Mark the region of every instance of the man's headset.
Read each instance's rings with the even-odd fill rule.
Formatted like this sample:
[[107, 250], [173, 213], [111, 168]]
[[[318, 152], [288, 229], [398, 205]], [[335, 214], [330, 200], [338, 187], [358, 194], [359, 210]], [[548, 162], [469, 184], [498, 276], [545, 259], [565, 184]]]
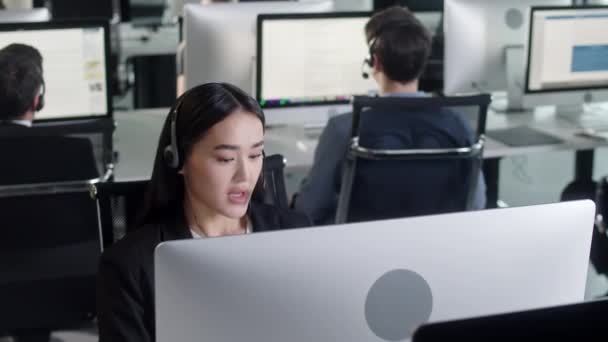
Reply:
[[365, 80], [369, 78], [369, 72], [365, 69], [369, 69], [373, 68], [374, 62], [375, 43], [377, 39], [377, 35], [376, 37], [372, 38], [369, 45], [369, 56], [363, 60], [362, 67], [362, 76]]
[[36, 64], [36, 71], [39, 79], [40, 85], [40, 90], [38, 99], [38, 103], [34, 109], [37, 112], [41, 111], [44, 107], [45, 102], [44, 98], [45, 92], [45, 84], [42, 70], [41, 66]]
[[376, 49], [376, 45], [379, 39], [386, 31], [400, 28], [407, 27], [410, 23], [398, 22], [393, 23], [388, 23], [383, 27], [378, 30], [370, 40], [369, 45], [369, 57], [365, 58], [362, 64], [362, 76], [365, 80], [369, 78], [369, 71], [365, 69], [373, 68], [375, 61], [374, 54]]

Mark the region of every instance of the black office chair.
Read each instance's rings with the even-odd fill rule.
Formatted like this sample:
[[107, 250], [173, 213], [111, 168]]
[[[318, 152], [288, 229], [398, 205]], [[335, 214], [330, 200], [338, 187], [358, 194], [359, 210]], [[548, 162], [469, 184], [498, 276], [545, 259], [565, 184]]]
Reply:
[[590, 255], [590, 259], [597, 272], [601, 274], [608, 274], [608, 189], [608, 177], [603, 177], [598, 183], [594, 195], [591, 191], [588, 196], [569, 197], [564, 200], [583, 199], [594, 199], [596, 204], [597, 211], [594, 230], [592, 240]]
[[132, 181], [104, 182], [93, 185], [91, 189], [92, 196], [96, 200], [99, 211], [99, 223], [101, 228], [103, 245], [105, 249], [114, 242], [120, 239], [132, 229], [136, 228], [138, 216], [145, 196], [149, 180], [136, 180]]
[[1, 227], [0, 250], [0, 331], [15, 336], [17, 341], [49, 341], [51, 330], [72, 329], [90, 323], [95, 312], [95, 280], [98, 261], [101, 254], [101, 237], [97, 219], [98, 213], [97, 207], [90, 197], [89, 185], [99, 180], [86, 181], [4, 186], [0, 187], [0, 222]]
[[[22, 136], [9, 138], [0, 137], [0, 153], [2, 157], [2, 165], [0, 169], [0, 185], [11, 185], [76, 181], [96, 178], [100, 176], [97, 165], [91, 141], [86, 138], [82, 138], [52, 135], [46, 136], [27, 136], [27, 134], [34, 133], [34, 129], [21, 128]], [[7, 127], [1, 127], [0, 131], [4, 132]]]
[[279, 154], [275, 154], [270, 156], [265, 157], [264, 162], [263, 176], [264, 178], [264, 194], [263, 203], [271, 204], [282, 209], [288, 209], [288, 198], [285, 184], [284, 169], [286, 164], [283, 156]]
[[[336, 217], [336, 223], [352, 222], [452, 212], [466, 210], [471, 208], [481, 168], [487, 111], [490, 101], [490, 95], [436, 98], [431, 97], [417, 98], [387, 97], [355, 97], [353, 103], [353, 125], [351, 131], [351, 142], [343, 169], [343, 173]], [[476, 121], [477, 130], [474, 141], [470, 141], [465, 121]], [[461, 127], [460, 137], [453, 134], [457, 126]]]

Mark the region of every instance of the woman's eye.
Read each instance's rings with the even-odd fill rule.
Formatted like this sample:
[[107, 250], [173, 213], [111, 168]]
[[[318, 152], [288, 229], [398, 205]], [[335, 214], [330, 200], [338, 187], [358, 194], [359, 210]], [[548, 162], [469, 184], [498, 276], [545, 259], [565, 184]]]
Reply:
[[253, 159], [257, 159], [261, 157], [262, 157], [263, 154], [261, 153], [258, 154], [250, 155], [250, 157], [248, 158]]
[[218, 162], [223, 163], [228, 163], [234, 161], [234, 158], [224, 158], [218, 157], [217, 160]]

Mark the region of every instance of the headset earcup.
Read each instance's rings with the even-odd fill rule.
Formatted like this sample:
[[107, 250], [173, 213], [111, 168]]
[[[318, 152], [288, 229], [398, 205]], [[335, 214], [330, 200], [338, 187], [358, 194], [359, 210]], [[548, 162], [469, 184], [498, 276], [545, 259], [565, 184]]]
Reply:
[[40, 94], [38, 98], [38, 102], [36, 107], [35, 110], [37, 112], [41, 111], [44, 107], [44, 94]]
[[171, 145], [169, 145], [165, 147], [163, 154], [165, 161], [170, 168], [177, 169], [179, 165], [179, 159]]

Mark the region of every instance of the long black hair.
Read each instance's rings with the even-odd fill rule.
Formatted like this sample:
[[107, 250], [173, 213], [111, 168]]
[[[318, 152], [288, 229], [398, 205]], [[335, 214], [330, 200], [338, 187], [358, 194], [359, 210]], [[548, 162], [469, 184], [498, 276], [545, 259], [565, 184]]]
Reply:
[[[170, 219], [183, 214], [184, 186], [183, 176], [178, 172], [189, 155], [192, 148], [209, 129], [226, 118], [237, 110], [242, 110], [252, 113], [258, 117], [264, 126], [265, 118], [262, 110], [258, 103], [244, 91], [233, 85], [225, 83], [207, 83], [191, 89], [178, 98], [166, 119], [160, 135], [153, 171], [143, 205], [143, 209], [139, 216], [138, 224], [155, 223]], [[165, 157], [165, 149], [171, 145], [171, 121], [175, 119], [175, 131], [178, 154], [180, 162], [177, 168], [171, 167]], [[263, 181], [259, 180], [252, 194], [253, 199], [263, 197]]]

